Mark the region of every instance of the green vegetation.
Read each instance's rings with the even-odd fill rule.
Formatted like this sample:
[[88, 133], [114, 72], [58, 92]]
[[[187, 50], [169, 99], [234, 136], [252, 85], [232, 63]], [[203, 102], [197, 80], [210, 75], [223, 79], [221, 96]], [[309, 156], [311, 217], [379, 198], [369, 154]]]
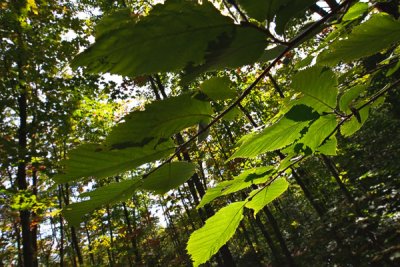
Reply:
[[0, 195], [0, 266], [272, 266], [400, 266], [399, 152], [400, 116], [400, 4], [399, 0], [353, 1], [224, 0], [208, 1], [168, 0], [162, 3], [147, 1], [72, 1], [6, 0], [0, 7], [1, 34]]

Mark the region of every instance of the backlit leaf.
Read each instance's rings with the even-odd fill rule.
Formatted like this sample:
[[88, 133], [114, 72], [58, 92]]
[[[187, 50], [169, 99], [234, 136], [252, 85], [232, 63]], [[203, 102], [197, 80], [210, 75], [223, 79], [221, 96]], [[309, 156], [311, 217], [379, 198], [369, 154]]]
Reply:
[[333, 155], [331, 156], [337, 155], [337, 140], [335, 136], [332, 136], [324, 143], [319, 147], [317, 149], [318, 152], [325, 155]]
[[400, 41], [400, 21], [395, 20], [390, 16], [382, 13], [373, 15], [369, 20], [354, 28], [348, 38], [339, 40], [335, 42], [325, 51], [318, 56], [318, 63], [322, 64], [335, 65], [341, 61], [346, 63], [364, 57], [372, 55]]
[[170, 190], [176, 188], [182, 184], [186, 181], [194, 174], [195, 170], [195, 164], [188, 162], [174, 162], [166, 164], [159, 169], [152, 173], [143, 180], [142, 188], [148, 190], [152, 191], [157, 194], [164, 194]]
[[265, 188], [252, 191], [248, 197], [249, 201], [249, 202], [246, 203], [246, 207], [254, 210], [254, 216], [263, 208], [268, 204], [274, 200], [287, 190], [289, 184], [288, 183], [285, 178], [278, 178]]
[[299, 72], [293, 77], [291, 87], [296, 90], [303, 93], [308, 96], [317, 100], [328, 107], [332, 109], [336, 108], [336, 101], [338, 92], [337, 85], [338, 84], [336, 76], [333, 71], [327, 68], [318, 66], [314, 66]]
[[243, 216], [244, 201], [242, 202], [235, 202], [221, 209], [213, 216], [208, 219], [203, 227], [192, 233], [187, 244], [187, 250], [193, 261], [193, 265], [196, 267], [210, 259], [234, 234]]
[[340, 97], [339, 103], [339, 107], [341, 111], [347, 113], [345, 114], [349, 114], [351, 112], [350, 107], [351, 104], [353, 100], [354, 100], [363, 92], [367, 89], [367, 85], [363, 84], [359, 85], [357, 85], [350, 88]]
[[170, 154], [174, 150], [174, 146], [170, 140], [159, 144], [152, 142], [144, 146], [138, 146], [120, 150], [119, 149], [109, 150], [105, 146], [94, 144], [88, 144], [82, 145], [68, 153], [68, 159], [64, 161], [65, 167], [62, 174], [58, 174], [54, 179], [57, 183], [61, 183], [74, 181], [80, 178], [87, 177], [103, 178], [118, 174], [135, 168], [143, 164], [157, 160]]
[[191, 64], [185, 69], [185, 73], [181, 81], [184, 84], [188, 83], [196, 78], [200, 74], [209, 71], [221, 70], [225, 68], [235, 68], [254, 63], [260, 60], [260, 58], [267, 44], [265, 34], [258, 30], [251, 27], [241, 26], [236, 26], [233, 30], [230, 35], [223, 33], [215, 41], [211, 42], [207, 50], [204, 63], [196, 65]]
[[171, 97], [161, 101], [156, 101], [146, 106], [145, 111], [135, 111], [124, 117], [125, 122], [116, 125], [106, 139], [107, 144], [114, 148], [124, 148], [132, 146], [147, 140], [152, 137], [156, 137], [156, 139], [166, 139], [186, 128], [197, 124], [202, 121], [208, 121], [211, 117], [213, 111], [209, 102], [196, 99], [195, 97], [188, 94], [184, 94], [176, 97]]
[[335, 115], [328, 115], [322, 116], [312, 123], [305, 134], [298, 142], [303, 144], [310, 148], [314, 152], [330, 134], [334, 131], [337, 124], [337, 120]]
[[289, 21], [294, 18], [303, 16], [310, 6], [318, 1], [315, 0], [292, 0], [288, 1], [286, 0], [282, 1], [278, 0], [271, 1], [280, 6], [274, 13], [276, 14], [275, 23], [276, 24], [275, 31], [279, 34], [283, 34]]
[[[235, 67], [252, 63], [259, 58], [265, 46], [264, 34], [254, 29], [234, 24], [231, 18], [222, 15], [210, 2], [205, 1], [201, 4], [192, 1], [176, 0], [168, 0], [163, 4], [155, 5], [148, 15], [139, 19], [128, 12], [120, 12], [105, 18], [98, 30], [97, 38], [94, 44], [76, 57], [73, 63], [73, 67], [86, 66], [88, 71], [96, 73], [107, 72], [128, 76], [134, 76], [164, 72], [172, 72], [187, 68], [191, 69], [197, 73], [229, 67]], [[105, 26], [109, 21], [112, 26]]]
[[356, 3], [352, 6], [349, 9], [343, 17], [342, 21], [348, 21], [356, 19], [360, 17], [366, 12], [368, 11], [368, 5], [367, 3], [359, 2], [357, 3]]
[[272, 151], [283, 148], [291, 144], [302, 136], [302, 131], [306, 129], [312, 121], [318, 118], [320, 116], [311, 108], [304, 105], [295, 105], [278, 122], [266, 128], [262, 131], [260, 133], [247, 135], [240, 142], [240, 146], [236, 152], [229, 159], [238, 158], [243, 158], [254, 157], [265, 152]]
[[367, 119], [369, 115], [369, 111], [370, 107], [368, 106], [359, 111], [359, 115], [361, 120], [359, 121], [356, 116], [353, 116], [340, 127], [340, 131], [343, 136], [347, 137], [352, 135], [360, 129], [363, 125]]
[[213, 77], [203, 82], [200, 86], [200, 90], [203, 92], [212, 99], [215, 100], [223, 100], [230, 99], [236, 96], [236, 92], [230, 88], [231, 80], [227, 77]]
[[233, 183], [233, 180], [228, 180], [230, 181], [224, 181], [211, 188], [207, 189], [207, 190], [201, 201], [197, 207], [197, 208], [201, 208], [215, 199], [223, 195], [222, 194], [222, 193], [225, 188]]
[[110, 184], [99, 188], [89, 192], [81, 194], [80, 197], [89, 197], [91, 199], [67, 205], [63, 210], [63, 215], [70, 225], [76, 226], [84, 220], [84, 216], [105, 205], [110, 205], [130, 198], [136, 189], [140, 187], [142, 181], [138, 179], [130, 179], [132, 180], [127, 180]]
[[251, 186], [250, 185], [263, 183], [267, 181], [274, 171], [274, 166], [266, 166], [262, 167], [254, 168], [244, 171], [239, 175], [232, 180], [222, 182], [212, 188], [209, 188], [206, 192], [197, 208], [203, 207], [205, 205], [209, 203], [213, 200], [221, 196], [231, 194]]

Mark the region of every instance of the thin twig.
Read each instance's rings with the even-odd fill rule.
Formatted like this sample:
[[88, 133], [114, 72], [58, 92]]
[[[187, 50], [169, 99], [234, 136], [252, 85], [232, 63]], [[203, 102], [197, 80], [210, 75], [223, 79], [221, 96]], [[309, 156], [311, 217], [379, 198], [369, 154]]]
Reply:
[[[400, 78], [390, 85], [386, 86], [379, 91], [375, 94], [366, 102], [359, 107], [355, 109], [358, 112], [375, 101], [381, 96], [390, 90], [394, 89], [396, 86], [400, 84]], [[345, 122], [352, 118], [355, 114], [354, 112], [351, 113], [343, 117], [342, 119], [332, 131], [323, 141], [322, 143], [325, 143], [330, 137], [334, 135]]]

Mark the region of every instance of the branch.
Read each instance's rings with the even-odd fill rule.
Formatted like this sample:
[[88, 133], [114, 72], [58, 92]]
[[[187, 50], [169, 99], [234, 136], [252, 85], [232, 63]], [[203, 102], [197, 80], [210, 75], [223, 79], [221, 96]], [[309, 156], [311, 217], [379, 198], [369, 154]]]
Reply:
[[357, 112], [351, 112], [353, 113], [349, 114], [342, 118], [342, 119], [330, 134], [323, 140], [322, 144], [326, 142], [329, 138], [335, 134], [345, 122], [352, 118], [357, 113], [367, 106], [374, 102], [375, 101], [381, 96], [387, 92], [393, 89], [398, 85], [400, 84], [400, 78], [390, 85], [388, 85], [383, 88], [375, 94], [366, 102], [359, 107], [354, 110]]
[[264, 70], [254, 81], [254, 82], [245, 89], [239, 97], [224, 110], [218, 115], [207, 125], [201, 130], [191, 137], [184, 143], [179, 146], [176, 150], [168, 159], [152, 170], [144, 177], [146, 177], [160, 168], [166, 164], [171, 162], [175, 156], [179, 154], [183, 149], [196, 140], [198, 136], [205, 132], [220, 120], [230, 111], [235, 107], [239, 105], [242, 100], [247, 96], [266, 75], [268, 75], [271, 70], [285, 55], [288, 52], [295, 48], [305, 38], [311, 33], [317, 29], [323, 24], [336, 14], [341, 8], [345, 6], [353, 0], [346, 0], [341, 4], [333, 11], [318, 21], [317, 21], [311, 25], [301, 33], [292, 39], [288, 44], [284, 51], [279, 54]]

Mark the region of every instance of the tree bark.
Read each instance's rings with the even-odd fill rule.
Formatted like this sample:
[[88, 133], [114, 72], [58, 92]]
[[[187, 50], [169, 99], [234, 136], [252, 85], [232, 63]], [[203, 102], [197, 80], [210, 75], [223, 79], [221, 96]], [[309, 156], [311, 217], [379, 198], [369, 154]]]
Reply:
[[[82, 265], [83, 265], [83, 259], [79, 245], [79, 242], [77, 237], [76, 228], [73, 226], [70, 227], [71, 235], [71, 240], [72, 246], [75, 252], [78, 259], [79, 264]], [[65, 186], [65, 192], [64, 199], [65, 205], [69, 205], [69, 186], [67, 183]]]

